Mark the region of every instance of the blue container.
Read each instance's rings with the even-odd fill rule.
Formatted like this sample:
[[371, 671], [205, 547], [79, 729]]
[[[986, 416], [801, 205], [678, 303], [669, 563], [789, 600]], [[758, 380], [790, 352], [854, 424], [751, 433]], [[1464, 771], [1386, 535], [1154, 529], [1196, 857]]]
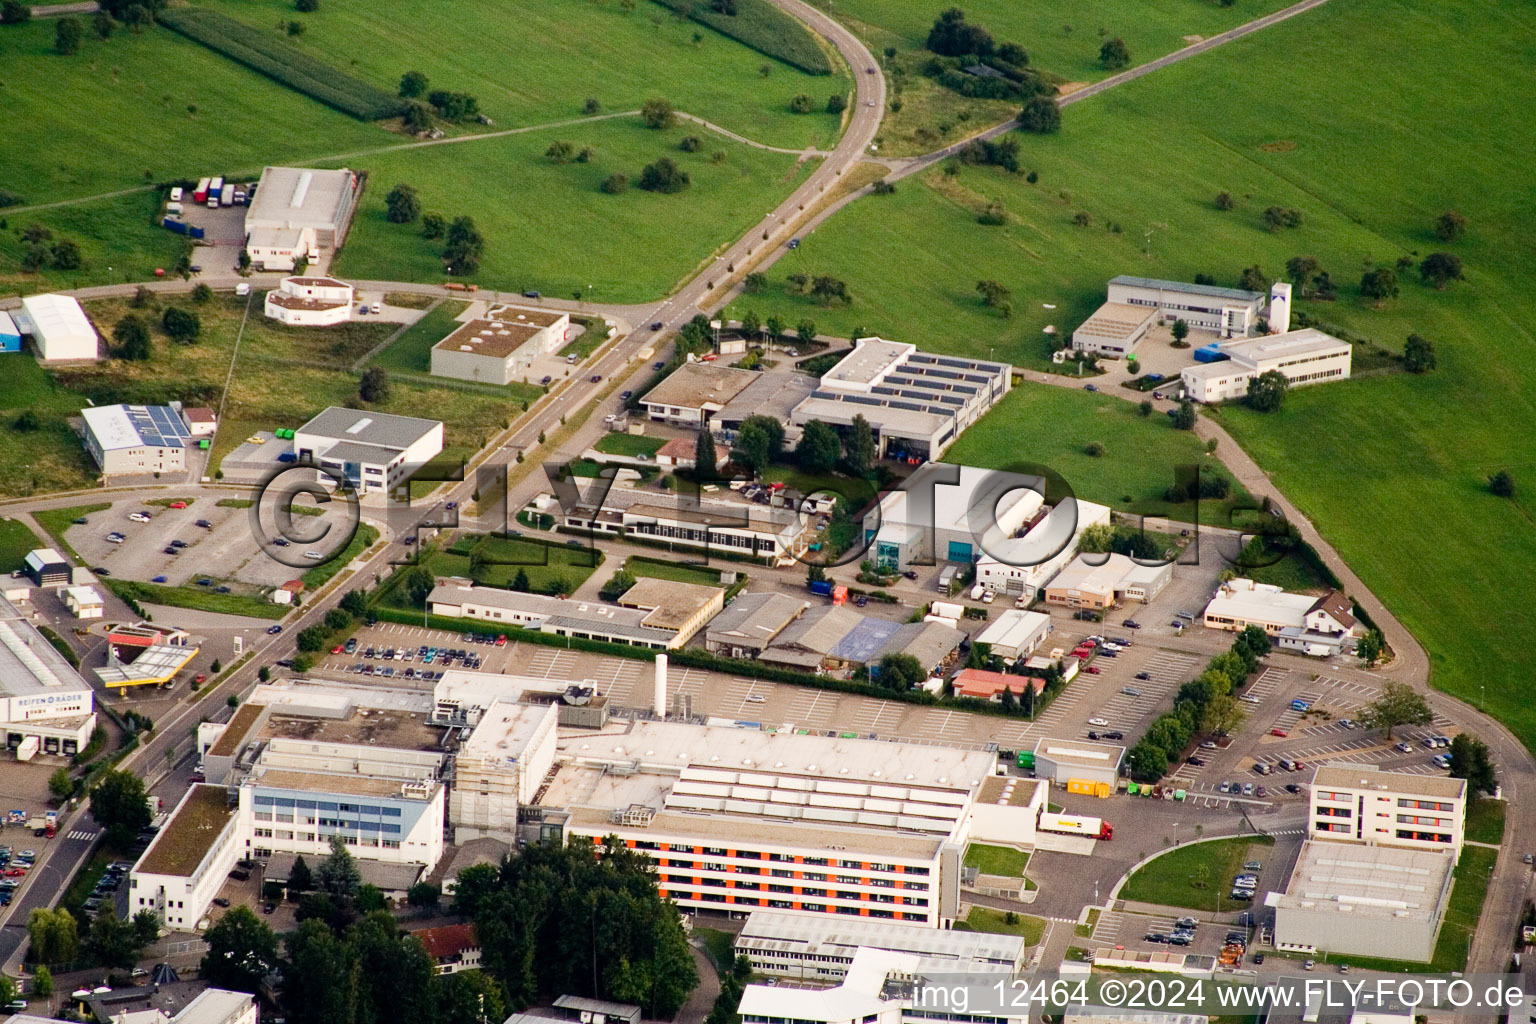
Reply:
[[163, 219], [162, 225], [175, 233], [184, 234], [188, 234], [188, 225], [184, 222], [167, 217]]
[[1210, 363], [1230, 358], [1221, 351], [1218, 344], [1212, 343], [1196, 350], [1193, 355], [1196, 361], [1200, 363]]

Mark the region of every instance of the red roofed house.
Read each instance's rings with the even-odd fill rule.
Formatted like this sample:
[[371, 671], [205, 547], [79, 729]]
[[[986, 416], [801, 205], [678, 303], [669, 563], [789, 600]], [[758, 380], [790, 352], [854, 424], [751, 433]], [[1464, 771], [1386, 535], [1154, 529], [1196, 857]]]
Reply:
[[411, 933], [420, 940], [428, 953], [436, 962], [438, 975], [451, 974], [466, 970], [478, 970], [481, 966], [481, 950], [472, 924], [457, 924], [415, 931]]
[[[696, 437], [689, 436], [671, 439], [657, 451], [656, 458], [658, 466], [669, 469], [695, 469]], [[716, 445], [717, 467], [725, 462], [729, 455], [728, 446]]]
[[986, 670], [967, 668], [958, 673], [952, 680], [954, 695], [958, 697], [968, 697], [1000, 702], [1002, 693], [1005, 687], [1013, 692], [1015, 697], [1023, 697], [1026, 685], [1031, 685], [1037, 697], [1043, 693], [1045, 680], [1038, 677], [1028, 677]]
[[182, 407], [181, 412], [181, 417], [185, 423], [192, 437], [212, 436], [215, 432], [217, 423], [216, 415], [212, 409], [205, 407]]

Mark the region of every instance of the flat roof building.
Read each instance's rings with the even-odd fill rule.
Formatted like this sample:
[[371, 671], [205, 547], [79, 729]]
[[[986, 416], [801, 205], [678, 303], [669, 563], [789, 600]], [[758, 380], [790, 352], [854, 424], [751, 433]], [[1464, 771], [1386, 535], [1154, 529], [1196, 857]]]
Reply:
[[431, 348], [431, 375], [499, 385], [528, 380], [535, 359], [557, 352], [569, 340], [571, 325], [569, 313], [502, 306], [489, 311], [486, 316], [466, 320]]
[[1078, 780], [1109, 785], [1112, 789], [1118, 784], [1119, 770], [1126, 748], [1113, 744], [1081, 740], [1042, 738], [1035, 746], [1034, 770], [1036, 777], [1065, 785]]
[[99, 359], [99, 336], [77, 300], [70, 296], [51, 293], [25, 296], [15, 321], [21, 332], [32, 335], [40, 363]]
[[988, 550], [1000, 550], [1008, 539], [1033, 520], [1044, 500], [1034, 486], [1038, 478], [967, 466], [928, 462], [887, 493], [863, 517], [863, 535], [872, 559], [883, 568], [903, 569], [910, 565], [947, 561], [969, 565]]
[[1009, 364], [918, 351], [914, 345], [871, 337], [857, 340], [853, 350], [821, 378], [814, 392], [794, 409], [790, 422], [800, 427], [813, 420], [847, 430], [858, 415], [868, 421], [874, 433], [877, 456], [912, 460], [937, 459], [962, 432], [994, 406], [1012, 387], [1012, 368]]
[[651, 541], [693, 550], [701, 549], [760, 560], [776, 565], [792, 564], [807, 548], [812, 520], [791, 508], [767, 506], [739, 500], [733, 492], [669, 495], [616, 486], [605, 491], [594, 487], [569, 507], [561, 506], [561, 524], [573, 530], [591, 530], [597, 533], [641, 536]]
[[355, 299], [353, 286], [335, 278], [303, 276], [283, 278], [278, 287], [267, 292], [263, 306], [265, 316], [291, 326], [328, 326], [350, 321], [352, 304]]
[[1006, 664], [1032, 655], [1053, 629], [1050, 617], [1038, 612], [1011, 609], [1004, 612], [975, 638], [975, 642], [989, 645], [993, 655], [1002, 658]]
[[1166, 324], [1182, 319], [1194, 330], [1216, 333], [1223, 338], [1245, 338], [1257, 330], [1257, 321], [1267, 302], [1266, 294], [1247, 290], [1121, 275], [1110, 280], [1107, 289], [1108, 303], [1154, 309]]
[[1024, 963], [1026, 947], [1022, 936], [930, 928], [855, 917], [819, 918], [784, 912], [753, 910], [734, 939], [734, 954], [748, 957], [755, 972], [812, 980], [835, 980], [845, 977], [857, 951], [863, 947], [910, 954], [918, 958], [921, 970], [937, 973], [988, 971], [1006, 975], [1017, 973]]
[[1316, 768], [1309, 793], [1308, 833], [1312, 838], [1424, 849], [1449, 849], [1458, 856], [1464, 840], [1464, 824], [1468, 794], [1466, 780], [1452, 777], [1410, 775], [1358, 764], [1331, 764]]
[[236, 827], [236, 807], [224, 786], [196, 784], [190, 788], [130, 872], [128, 900], [130, 914], [148, 909], [156, 913], [168, 929], [175, 931], [195, 930], [235, 862], [244, 856]]
[[653, 420], [695, 427], [703, 427], [730, 402], [761, 376], [758, 372], [738, 369], [716, 363], [685, 362], [639, 399], [649, 418]]
[[[442, 421], [332, 406], [324, 410], [294, 432], [293, 449], [299, 460], [312, 462], [341, 475], [361, 495], [377, 490], [393, 490], [442, 451], [444, 438]], [[334, 483], [328, 474], [319, 473], [321, 483]]]
[[809, 607], [808, 602], [782, 593], [741, 593], [720, 613], [711, 620], [705, 632], [705, 647], [711, 652], [731, 657], [754, 659], [788, 626], [802, 615]]
[[481, 714], [456, 758], [456, 776], [447, 816], [457, 844], [483, 838], [496, 838], [511, 842], [517, 840], [518, 808], [532, 803], [553, 765], [556, 751], [558, 711], [554, 704], [514, 704], [517, 695], [509, 693], [507, 699], [495, 699]]
[[1045, 586], [1044, 594], [1046, 603], [1070, 608], [1109, 609], [1127, 601], [1150, 603], [1172, 579], [1172, 562], [1147, 566], [1124, 555], [1111, 553], [1078, 555]]
[[[681, 647], [723, 603], [723, 589], [690, 584], [648, 585], [626, 606], [595, 601], [560, 598], [480, 586], [450, 580], [437, 584], [427, 599], [433, 613], [450, 617], [479, 619], [504, 626], [530, 629], [551, 634], [664, 650]], [[656, 584], [669, 581], [640, 581]]]
[[1305, 651], [1304, 643], [1310, 637], [1348, 642], [1363, 632], [1352, 613], [1349, 600], [1335, 590], [1320, 597], [1285, 592], [1280, 586], [1258, 583], [1243, 577], [1222, 582], [1203, 613], [1203, 624], [1211, 628], [1238, 632], [1250, 625], [1261, 627], [1267, 634], [1278, 636], [1289, 631], [1287, 647]]
[[257, 270], [292, 270], [300, 257], [316, 258], [320, 249], [339, 249], [344, 242], [352, 218], [360, 182], [357, 174], [347, 169], [327, 170], [271, 166], [264, 168], [257, 190], [245, 214], [246, 247]]
[[1159, 309], [1146, 306], [1115, 302], [1105, 302], [1072, 335], [1073, 350], [1095, 353], [1114, 358], [1120, 358], [1132, 354], [1143, 338], [1159, 321]]
[[1200, 362], [1179, 371], [1186, 395], [1195, 402], [1216, 402], [1240, 399], [1246, 396], [1249, 382], [1263, 373], [1277, 371], [1285, 376], [1291, 387], [1304, 386], [1349, 378], [1351, 371], [1352, 345], [1312, 328], [1287, 333], [1225, 342], [1216, 347], [1221, 358], [1210, 362]]
[[727, 402], [713, 418], [715, 427], [729, 431], [739, 430], [743, 422], [751, 416], [768, 416], [786, 427], [790, 426], [793, 412], [798, 405], [809, 397], [816, 388], [816, 378], [800, 372], [774, 372], [759, 372], [747, 386]]
[[86, 746], [96, 725], [93, 689], [14, 604], [0, 596], [0, 733], [8, 750], [18, 751], [24, 743], [34, 744], [41, 753], [52, 755], [73, 756]]
[[1268, 892], [1264, 903], [1274, 911], [1276, 949], [1311, 954], [1320, 951], [1414, 961], [1430, 961], [1451, 892], [1456, 855], [1451, 849], [1412, 849], [1400, 846], [1309, 840], [1304, 842], [1284, 892]]
[[190, 432], [178, 406], [132, 406], [119, 404], [86, 408], [81, 411], [84, 427], [83, 441], [86, 449], [105, 476], [140, 475], [183, 472], [187, 469], [186, 450], [192, 445]]
[[1021, 536], [1013, 536], [994, 543], [990, 540], [975, 564], [976, 581], [987, 589], [1028, 603], [1043, 596], [1043, 589], [1074, 557], [1084, 531], [1093, 526], [1109, 526], [1113, 511], [1107, 506], [1073, 498], [1048, 508], [1041, 506], [1034, 511]]

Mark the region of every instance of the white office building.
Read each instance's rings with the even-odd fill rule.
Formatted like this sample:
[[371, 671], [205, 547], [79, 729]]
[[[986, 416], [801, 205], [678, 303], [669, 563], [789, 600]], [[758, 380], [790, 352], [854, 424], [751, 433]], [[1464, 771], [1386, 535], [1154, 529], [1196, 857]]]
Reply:
[[456, 757], [455, 783], [447, 810], [456, 845], [485, 837], [516, 841], [519, 807], [535, 803], [535, 796], [555, 762], [558, 714], [555, 704], [522, 704], [498, 697], [480, 714], [478, 721]]
[[800, 981], [834, 981], [845, 977], [861, 947], [913, 955], [919, 958], [919, 969], [936, 973], [992, 972], [1011, 976], [1024, 965], [1026, 948], [1022, 936], [930, 928], [855, 917], [819, 918], [760, 909], [751, 913], [734, 940], [734, 954], [748, 957], [755, 972]]
[[73, 297], [50, 293], [24, 297], [15, 321], [22, 333], [32, 335], [40, 362], [54, 362], [94, 360], [99, 358], [99, 336], [77, 300]]
[[0, 732], [7, 750], [29, 758], [35, 753], [69, 757], [86, 747], [97, 723], [92, 688], [13, 603], [0, 596]]
[[197, 928], [235, 863], [245, 855], [236, 824], [236, 807], [223, 785], [193, 784], [129, 873], [128, 909], [132, 915], [146, 909], [155, 912], [169, 931], [189, 932]]
[[1093, 353], [1113, 358], [1121, 358], [1132, 354], [1143, 339], [1158, 324], [1160, 317], [1158, 308], [1117, 302], [1106, 302], [1072, 333], [1072, 348], [1077, 351]]
[[1130, 601], [1149, 604], [1172, 580], [1172, 563], [1144, 564], [1124, 555], [1110, 553], [1078, 555], [1045, 586], [1044, 597], [1048, 604], [1071, 608], [1082, 608], [1102, 611]]
[[350, 321], [354, 296], [354, 287], [343, 281], [327, 277], [305, 277], [284, 277], [277, 287], [267, 293], [264, 302], [264, 314], [270, 318], [291, 326], [328, 326]]
[[[294, 432], [293, 449], [300, 461], [309, 461], [343, 476], [359, 494], [394, 489], [442, 451], [444, 434], [442, 421], [330, 406]], [[334, 483], [328, 474], [318, 473], [321, 483]]]
[[1043, 596], [1043, 590], [1074, 558], [1082, 533], [1091, 526], [1110, 526], [1113, 511], [1107, 506], [1078, 499], [1060, 502], [1054, 507], [1037, 509], [1021, 536], [1007, 538], [983, 553], [976, 563], [976, 581], [990, 591], [1028, 602]]
[[1254, 333], [1258, 326], [1258, 320], [1266, 304], [1266, 294], [1246, 290], [1120, 275], [1110, 281], [1107, 290], [1107, 302], [1156, 310], [1162, 322], [1170, 324], [1182, 318], [1191, 329], [1217, 334], [1220, 338], [1244, 338]]
[[1217, 349], [1224, 358], [1199, 363], [1181, 370], [1180, 375], [1186, 395], [1193, 401], [1205, 403], [1239, 399], [1246, 396], [1249, 382], [1265, 372], [1277, 371], [1285, 376], [1293, 388], [1349, 378], [1351, 371], [1352, 345], [1311, 327], [1292, 332], [1223, 343]]
[[1423, 849], [1449, 849], [1457, 856], [1462, 850], [1468, 793], [1466, 780], [1452, 777], [1410, 775], [1357, 764], [1320, 765], [1315, 771], [1309, 793], [1308, 833], [1311, 838]]

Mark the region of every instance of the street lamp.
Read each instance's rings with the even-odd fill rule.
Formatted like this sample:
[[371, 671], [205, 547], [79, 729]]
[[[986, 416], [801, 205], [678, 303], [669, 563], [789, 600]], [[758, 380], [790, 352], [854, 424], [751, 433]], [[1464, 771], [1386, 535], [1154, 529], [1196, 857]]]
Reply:
[[1179, 844], [1177, 834], [1177, 830], [1179, 826], [1179, 822], [1174, 822], [1172, 825], [1174, 833], [1174, 845], [1177, 847]]

